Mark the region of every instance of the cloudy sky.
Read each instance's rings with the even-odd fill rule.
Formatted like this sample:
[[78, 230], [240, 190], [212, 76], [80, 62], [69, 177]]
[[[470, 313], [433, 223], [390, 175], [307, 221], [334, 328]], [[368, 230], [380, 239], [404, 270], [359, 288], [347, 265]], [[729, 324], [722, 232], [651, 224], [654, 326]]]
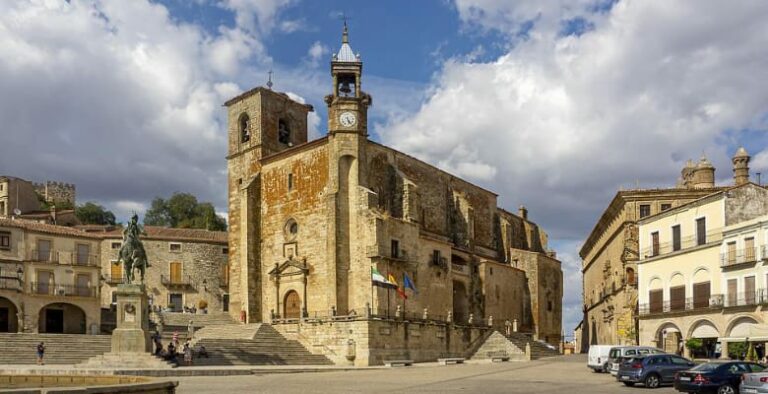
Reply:
[[730, 182], [730, 155], [743, 144], [753, 156], [752, 172], [768, 170], [768, 23], [768, 1], [561, 0], [456, 0], [363, 2], [351, 0], [130, 0], [13, 0], [0, 2], [0, 173], [36, 180], [58, 180], [77, 184], [79, 201], [97, 201], [124, 217], [133, 210], [143, 211], [154, 196], [189, 191], [226, 212], [225, 121], [221, 103], [242, 91], [265, 83], [268, 69], [274, 70], [275, 89], [298, 95], [318, 109], [311, 120], [313, 136], [324, 135], [326, 115], [322, 98], [330, 89], [328, 63], [331, 52], [339, 47], [342, 12], [350, 17], [351, 43], [365, 61], [364, 89], [374, 96], [372, 137], [500, 193], [500, 205], [512, 210], [522, 203], [549, 233], [565, 269], [564, 329], [568, 335], [580, 318], [581, 282], [577, 249], [618, 188], [673, 185], [685, 160], [706, 155], [716, 166], [719, 183]]

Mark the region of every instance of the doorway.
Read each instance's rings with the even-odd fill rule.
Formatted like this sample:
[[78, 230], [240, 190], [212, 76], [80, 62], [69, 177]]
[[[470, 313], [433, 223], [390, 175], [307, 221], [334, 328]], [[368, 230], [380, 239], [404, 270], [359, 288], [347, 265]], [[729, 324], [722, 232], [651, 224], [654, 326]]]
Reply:
[[468, 322], [469, 308], [469, 302], [466, 287], [462, 281], [453, 281], [453, 320], [462, 324]]
[[46, 333], [64, 333], [64, 311], [61, 309], [46, 309], [45, 314]]
[[10, 330], [9, 309], [4, 307], [0, 307], [0, 332], [6, 333], [11, 331]]
[[169, 306], [172, 310], [173, 311], [178, 312], [182, 311], [183, 307], [183, 303], [182, 294], [178, 293], [172, 293], [170, 294], [169, 295]]
[[301, 300], [297, 292], [292, 290], [286, 294], [284, 304], [284, 318], [291, 319], [297, 319], [301, 317]]
[[229, 294], [224, 294], [222, 299], [223, 309], [224, 312], [228, 312], [229, 310]]

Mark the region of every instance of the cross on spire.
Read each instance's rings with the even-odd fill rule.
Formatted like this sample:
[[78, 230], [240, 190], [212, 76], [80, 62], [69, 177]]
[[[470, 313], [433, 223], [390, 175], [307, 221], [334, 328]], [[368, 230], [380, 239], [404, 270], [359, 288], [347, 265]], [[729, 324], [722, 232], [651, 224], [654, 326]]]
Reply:
[[342, 39], [342, 44], [347, 43], [349, 43], [348, 32], [348, 23], [347, 25], [348, 20], [353, 18], [347, 16], [345, 13], [341, 12], [339, 16], [343, 21], [344, 27]]

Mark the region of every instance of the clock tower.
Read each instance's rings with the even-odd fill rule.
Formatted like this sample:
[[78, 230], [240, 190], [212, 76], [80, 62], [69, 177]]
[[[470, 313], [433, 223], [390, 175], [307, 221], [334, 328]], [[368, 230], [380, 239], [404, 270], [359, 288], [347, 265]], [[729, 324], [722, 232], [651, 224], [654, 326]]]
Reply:
[[342, 44], [338, 53], [333, 55], [331, 63], [331, 72], [333, 83], [333, 93], [324, 98], [328, 106], [328, 126], [329, 134], [334, 135], [340, 133], [352, 133], [367, 137], [367, 109], [372, 103], [371, 96], [361, 90], [362, 62], [359, 54], [354, 53], [349, 43], [348, 27], [345, 21], [342, 39]]

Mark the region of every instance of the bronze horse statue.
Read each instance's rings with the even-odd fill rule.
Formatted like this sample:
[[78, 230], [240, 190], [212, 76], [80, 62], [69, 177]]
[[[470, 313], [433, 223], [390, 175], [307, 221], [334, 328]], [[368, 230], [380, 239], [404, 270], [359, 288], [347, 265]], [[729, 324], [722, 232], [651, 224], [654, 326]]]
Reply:
[[118, 261], [114, 264], [124, 263], [125, 284], [131, 284], [135, 279], [134, 269], [138, 269], [141, 275], [139, 280], [144, 284], [146, 268], [150, 267], [143, 244], [139, 239], [139, 235], [140, 231], [138, 223], [138, 217], [135, 213], [123, 233], [123, 244], [119, 252]]

